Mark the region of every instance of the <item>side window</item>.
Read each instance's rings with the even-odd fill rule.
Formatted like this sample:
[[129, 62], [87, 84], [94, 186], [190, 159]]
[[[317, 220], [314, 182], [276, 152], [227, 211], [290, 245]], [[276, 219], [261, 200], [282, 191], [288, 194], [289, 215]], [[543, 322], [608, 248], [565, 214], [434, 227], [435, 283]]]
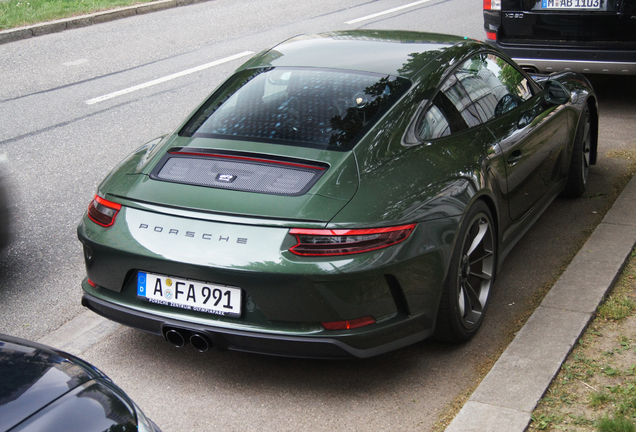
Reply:
[[519, 72], [517, 68], [498, 56], [484, 53], [471, 58], [462, 65], [455, 74], [468, 93], [474, 104], [483, 122], [502, 115], [520, 105], [533, 96], [531, 88], [525, 76]]
[[470, 98], [455, 75], [451, 75], [437, 93], [432, 102], [421, 119], [417, 127], [417, 131], [420, 139], [428, 140], [445, 136], [465, 130], [476, 125], [480, 124], [480, 118]]

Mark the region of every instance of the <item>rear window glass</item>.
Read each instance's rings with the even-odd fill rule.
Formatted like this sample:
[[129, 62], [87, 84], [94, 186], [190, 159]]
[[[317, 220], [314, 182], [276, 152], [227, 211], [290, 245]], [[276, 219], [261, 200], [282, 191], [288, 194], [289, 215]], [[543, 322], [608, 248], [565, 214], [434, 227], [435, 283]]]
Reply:
[[410, 86], [410, 80], [392, 76], [358, 72], [330, 70], [279, 68], [240, 71], [232, 77], [216, 92], [205, 103], [182, 129], [181, 136], [247, 140], [334, 150], [349, 150], [377, 120]]

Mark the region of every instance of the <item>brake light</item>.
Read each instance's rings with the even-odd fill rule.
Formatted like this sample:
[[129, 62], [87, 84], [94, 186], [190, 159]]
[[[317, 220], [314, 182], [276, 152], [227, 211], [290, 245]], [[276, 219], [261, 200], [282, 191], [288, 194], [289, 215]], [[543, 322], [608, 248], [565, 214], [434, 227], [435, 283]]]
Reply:
[[330, 322], [326, 322], [320, 323], [324, 328], [328, 330], [346, 330], [353, 329], [376, 323], [376, 321], [372, 316], [366, 316], [368, 317], [357, 318], [359, 319], [340, 321]]
[[329, 256], [346, 255], [371, 251], [394, 245], [403, 241], [410, 235], [416, 225], [411, 224], [401, 226], [370, 229], [338, 229], [334, 230], [324, 229], [291, 229], [290, 234], [296, 236], [298, 243], [289, 249], [292, 253], [302, 256]]
[[486, 10], [501, 10], [501, 0], [483, 0], [483, 9]]
[[497, 40], [497, 33], [495, 32], [488, 32], [487, 30], [486, 35], [487, 39], [492, 40]]
[[96, 195], [95, 194], [94, 200], [89, 205], [87, 215], [91, 220], [101, 226], [106, 227], [113, 225], [115, 218], [121, 207], [121, 205], [104, 199]]

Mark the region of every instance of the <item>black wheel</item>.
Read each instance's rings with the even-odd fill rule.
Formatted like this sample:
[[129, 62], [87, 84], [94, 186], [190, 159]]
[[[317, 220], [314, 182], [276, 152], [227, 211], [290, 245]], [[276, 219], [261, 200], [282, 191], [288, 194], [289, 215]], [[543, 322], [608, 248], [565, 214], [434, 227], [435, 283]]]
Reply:
[[2, 173], [0, 173], [0, 252], [2, 252], [3, 248], [9, 244], [10, 237], [9, 216], [9, 205], [7, 193], [4, 189], [2, 177], [1, 178]]
[[586, 188], [588, 177], [590, 163], [591, 141], [591, 123], [589, 107], [586, 105], [583, 110], [576, 135], [569, 168], [567, 183], [563, 194], [568, 197], [575, 198], [582, 196]]
[[490, 294], [494, 281], [497, 254], [496, 247], [496, 238], [491, 214], [486, 204], [478, 201], [469, 211], [459, 232], [458, 240], [455, 247], [439, 308], [434, 338], [451, 342], [462, 342], [468, 340], [474, 336], [481, 324], [487, 309]]

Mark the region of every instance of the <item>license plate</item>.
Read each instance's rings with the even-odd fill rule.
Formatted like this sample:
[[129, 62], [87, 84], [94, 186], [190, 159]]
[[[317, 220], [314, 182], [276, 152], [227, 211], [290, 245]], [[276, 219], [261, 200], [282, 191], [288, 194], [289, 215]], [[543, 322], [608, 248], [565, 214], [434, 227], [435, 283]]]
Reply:
[[152, 303], [161, 304], [177, 308], [239, 318], [241, 314], [241, 289], [208, 283], [143, 272], [139, 271], [137, 275], [137, 296]]
[[573, 10], [586, 9], [600, 9], [601, 5], [601, 0], [542, 0], [541, 5], [542, 9], [569, 9]]

